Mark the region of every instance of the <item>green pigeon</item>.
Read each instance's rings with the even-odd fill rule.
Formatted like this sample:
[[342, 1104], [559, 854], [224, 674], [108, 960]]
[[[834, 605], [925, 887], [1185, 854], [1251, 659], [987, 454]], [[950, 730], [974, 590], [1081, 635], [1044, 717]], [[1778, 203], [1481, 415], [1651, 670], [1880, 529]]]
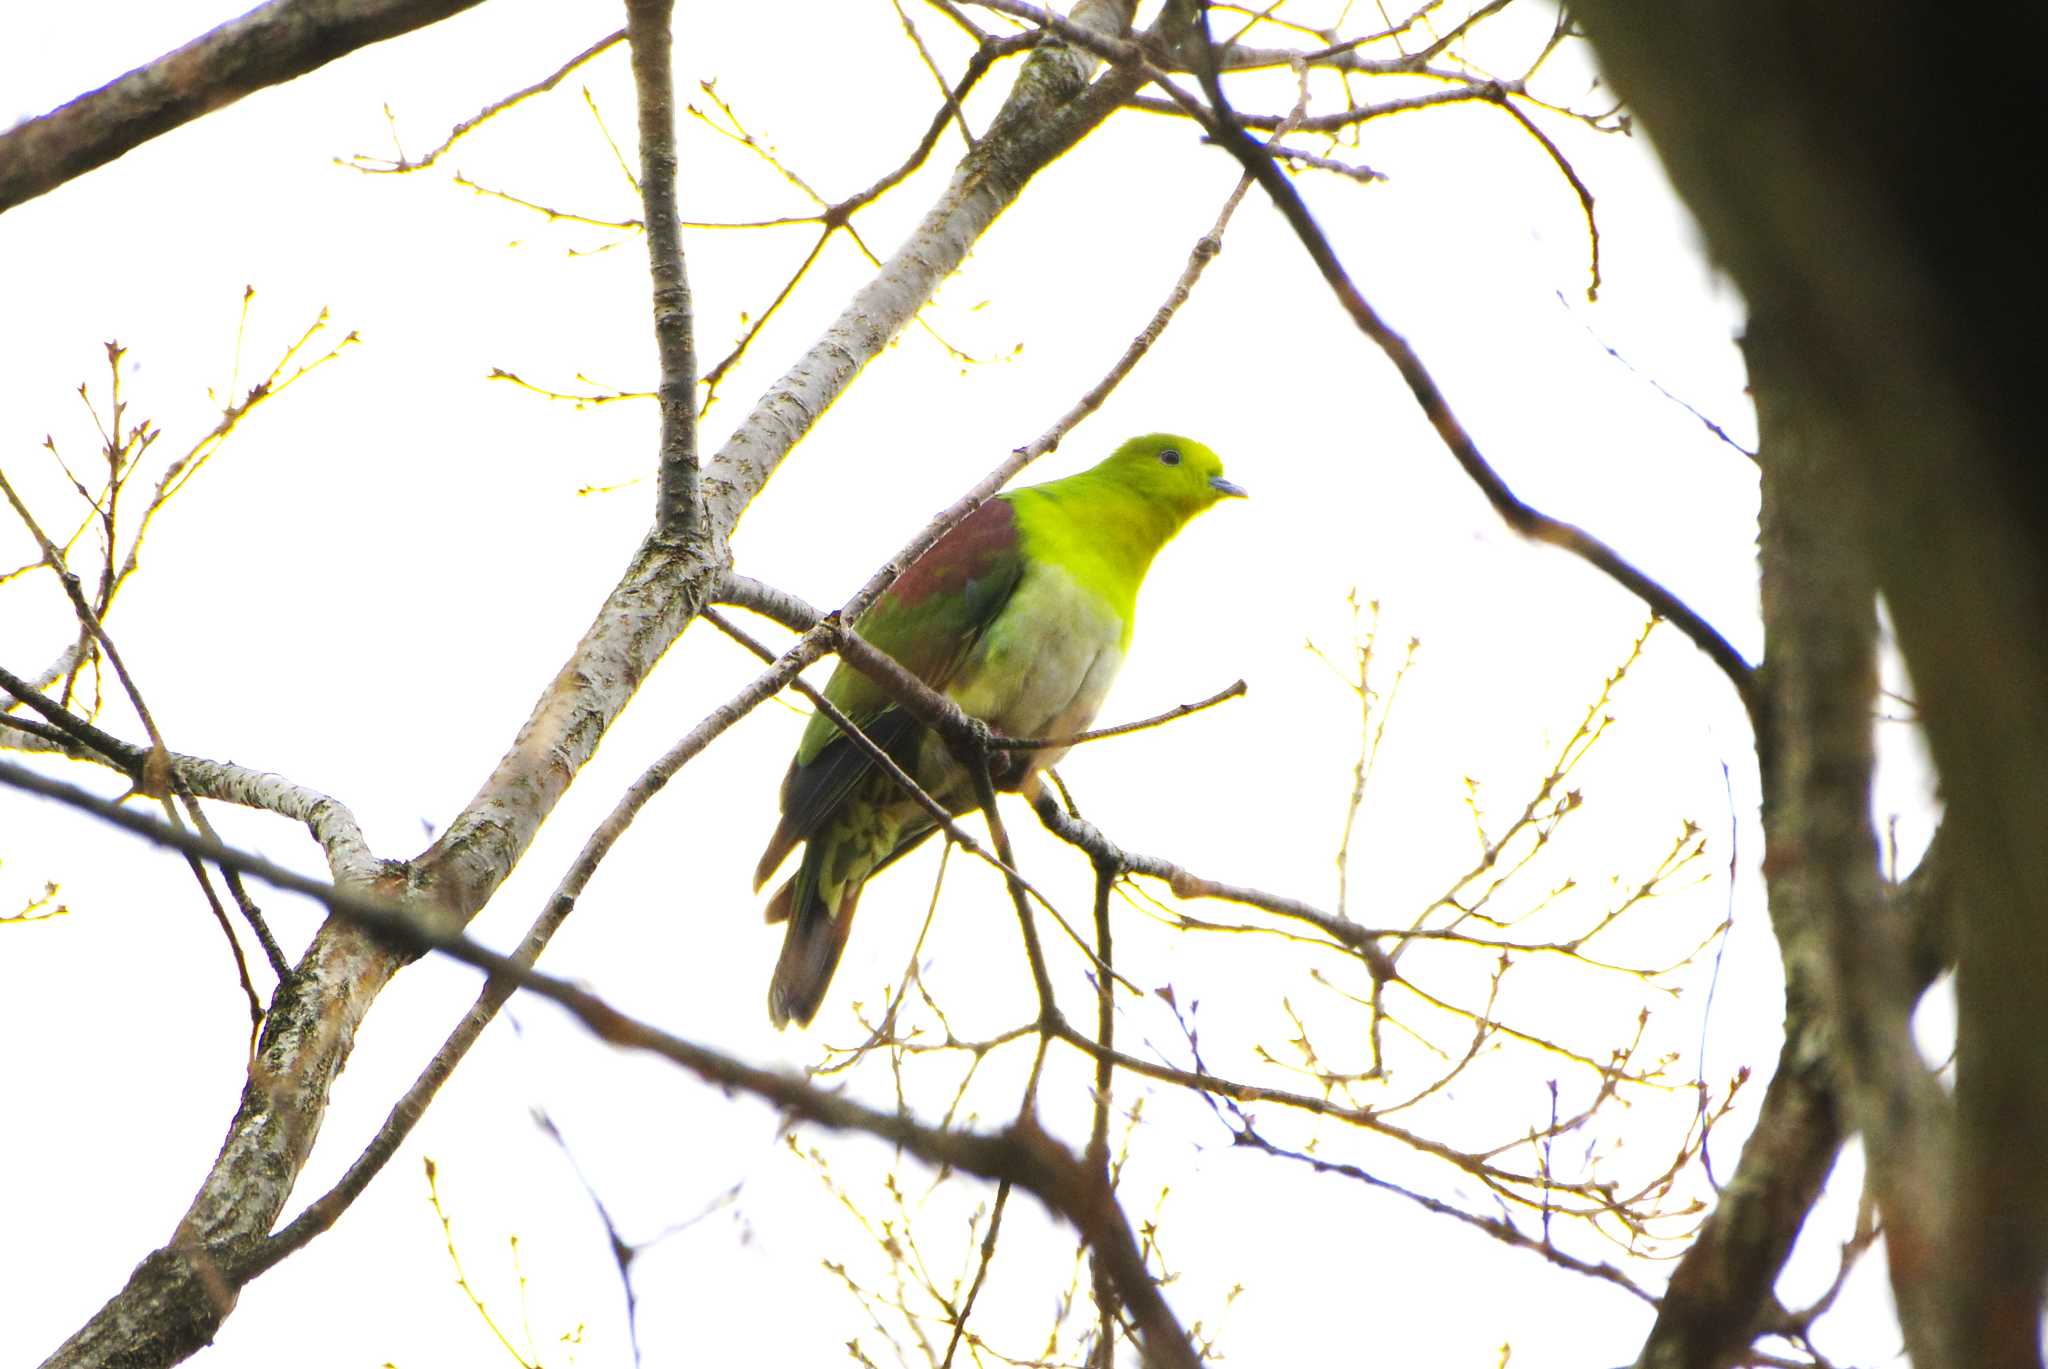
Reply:
[[[983, 504], [911, 564], [855, 624], [863, 638], [1003, 736], [1068, 737], [1089, 728], [1130, 645], [1138, 590], [1155, 555], [1189, 520], [1224, 498], [1243, 496], [1211, 448], [1183, 436], [1155, 434], [1132, 438], [1095, 467], [1060, 480], [1001, 493]], [[840, 959], [864, 882], [937, 830], [932, 817], [821, 712], [808, 723], [781, 790], [782, 817], [757, 867], [755, 889], [765, 885], [800, 841], [806, 846], [799, 867], [767, 903], [766, 920], [788, 924], [768, 995], [774, 1025], [807, 1024], [816, 1014]], [[865, 675], [842, 662], [823, 694], [951, 813], [976, 807], [973, 780], [946, 747]], [[1039, 772], [1059, 760], [1063, 748], [1027, 752], [999, 775], [1000, 787], [1035, 794]]]

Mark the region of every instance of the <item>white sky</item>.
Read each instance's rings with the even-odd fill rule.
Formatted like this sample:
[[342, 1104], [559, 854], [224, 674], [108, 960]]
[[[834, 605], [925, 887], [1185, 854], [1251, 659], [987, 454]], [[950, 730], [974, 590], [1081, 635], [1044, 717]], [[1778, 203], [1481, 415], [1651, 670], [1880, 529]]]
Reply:
[[[283, 772], [351, 803], [379, 854], [409, 856], [468, 799], [580, 632], [647, 521], [655, 415], [644, 403], [575, 410], [485, 379], [498, 366], [545, 384], [651, 385], [642, 243], [471, 195], [447, 173], [606, 219], [639, 213], [578, 93], [583, 82], [629, 149], [633, 112], [623, 47], [412, 177], [364, 177], [334, 159], [390, 152], [386, 104], [410, 153], [609, 30], [612, 9], [501, 0], [243, 101], [0, 218], [0, 465], [55, 524], [67, 493], [41, 439], [88, 464], [97, 443], [76, 386], [104, 395], [104, 340], [128, 346], [127, 398], [181, 451], [213, 422], [205, 389], [228, 386], [243, 285], [258, 290], [241, 361], [244, 386], [322, 309], [364, 341], [251, 420], [159, 527], [111, 625], [173, 747]], [[1635, 601], [1571, 558], [1522, 545], [1497, 522], [1255, 193], [1183, 318], [1043, 475], [1082, 467], [1129, 433], [1172, 427], [1208, 440], [1255, 498], [1202, 519], [1160, 560], [1107, 721], [1144, 715], [1247, 677], [1250, 698], [1173, 728], [1078, 752], [1061, 767], [1089, 813], [1120, 841], [1221, 878], [1335, 902], [1330, 863], [1356, 741], [1354, 700], [1302, 644], [1344, 651], [1350, 590], [1383, 603], [1382, 646], [1423, 639], [1361, 821], [1352, 908], [1367, 921], [1403, 921], [1472, 857], [1463, 779], [1476, 778], [1495, 826], [1519, 804], [1645, 617]], [[581, 1365], [628, 1364], [616, 1280], [583, 1190], [526, 1113], [547, 1106], [632, 1240], [646, 1238], [741, 1184], [739, 1199], [640, 1261], [647, 1362], [832, 1363], [853, 1336], [885, 1363], [889, 1354], [823, 1261], [869, 1262], [873, 1248], [760, 1109], [601, 1048], [547, 1007], [521, 1002], [489, 1032], [398, 1158], [336, 1230], [249, 1289], [204, 1364], [427, 1365], [508, 1362], [453, 1284], [419, 1160], [436, 1157], [465, 1265], [497, 1313], [519, 1320], [505, 1237], [518, 1234], [539, 1350], [582, 1323]], [[1751, 443], [1732, 291], [1714, 275], [1645, 144], [1545, 120], [1599, 199], [1605, 290], [1589, 306], [1580, 206], [1540, 150], [1499, 113], [1472, 107], [1371, 124], [1355, 154], [1390, 183], [1301, 182], [1363, 289], [1428, 360], [1482, 447], [1523, 497], [1606, 538], [1756, 655], [1754, 466], [1646, 383], [1651, 376]], [[81, 1323], [171, 1228], [216, 1149], [242, 1083], [247, 1017], [216, 929], [181, 864], [0, 790], [0, 911], [58, 878], [70, 916], [0, 934], [0, 1109], [11, 1154], [0, 1192], [0, 1363], [34, 1362]], [[834, 604], [937, 508], [1063, 411], [1151, 314], [1236, 176], [1184, 123], [1126, 113], [1040, 178], [926, 314], [971, 366], [913, 328], [840, 401], [749, 512], [735, 546], [741, 570]], [[1153, 1093], [1126, 1201], [1135, 1218], [1159, 1210], [1175, 1305], [1241, 1363], [1497, 1364], [1622, 1363], [1648, 1326], [1640, 1304], [1353, 1187], [1241, 1155], [1198, 1101]], [[761, 1003], [780, 933], [762, 928], [747, 881], [801, 717], [771, 705], [716, 744], [653, 804], [607, 864], [544, 963], [669, 1029], [752, 1059], [802, 1067], [899, 973], [929, 894], [935, 851], [878, 880], [818, 1026], [777, 1036]], [[1655, 1039], [1725, 1076], [1774, 1059], [1781, 1003], [1757, 877], [1754, 760], [1732, 691], [1668, 628], [1620, 691], [1552, 883], [1640, 879], [1686, 817], [1705, 827], [1707, 876], [1656, 912], [1686, 942], [1735, 917], [1710, 1018], [1701, 977], [1655, 1018]], [[833, 198], [898, 162], [937, 98], [884, 0], [680, 7], [678, 84], [713, 78], [758, 136]], [[669, 656], [473, 931], [509, 946], [623, 785], [752, 670], [736, 648], [699, 627]], [[227, 6], [177, 2], [17, 7], [0, 19], [0, 121], [36, 114], [228, 18]], [[337, 1177], [476, 991], [471, 973], [423, 962], [384, 993], [339, 1084], [300, 1202]], [[1164, 936], [1126, 905], [1117, 935], [1134, 977], [1200, 1001], [1205, 1047], [1287, 1037], [1277, 986], [1303, 979], [1284, 946]], [[1018, 1021], [1029, 994], [995, 882], [956, 860], [927, 955], [955, 989], [961, 1035]], [[810, 228], [687, 236], [707, 368], [810, 246]], [[976, 1322], [1014, 1348], [1042, 1343], [1072, 1246], [1020, 1200]], [[724, 387], [704, 426], [711, 451], [867, 271], [842, 238]], [[684, 216], [727, 221], [808, 210], [772, 170], [692, 122], [683, 131]], [[32, 674], [67, 641], [70, 619], [46, 579], [0, 586], [0, 661]], [[1524, 1071], [1450, 1099], [1437, 1124], [1454, 1134], [1522, 1126], [1544, 1081]], [[1024, 867], [1070, 914], [1086, 917], [1087, 869], [1016, 812]], [[961, 145], [950, 133], [929, 170], [857, 221], [884, 256], [931, 198]], [[1867, 1360], [1894, 1348], [1871, 1265], [1826, 1342]], [[1634, 1010], [1596, 993], [1536, 1009], [1591, 1046], [1614, 1044]], [[229, 839], [316, 870], [304, 833], [272, 817], [217, 814]], [[1924, 838], [1923, 770], [1909, 763], [1885, 782], [1909, 861]], [[933, 1197], [925, 1230], [952, 1242], [985, 1190], [955, 1181]], [[1482, 1206], [1438, 1172], [1385, 1149], [1361, 1152], [1375, 1172]], [[832, 1171], [870, 1205], [886, 1152], [843, 1141]], [[1071, 1060], [1047, 1085], [1054, 1125], [1085, 1115], [1085, 1079]], [[973, 1105], [1000, 1122], [1023, 1060], [995, 1057]], [[1184, 1061], [1170, 1016], [1142, 1004], [1123, 1030]], [[1491, 49], [1505, 65], [1549, 24], [1528, 4]], [[308, 906], [262, 896], [293, 952], [317, 924]], [[965, 58], [943, 18], [913, 12], [950, 74]], [[1584, 53], [1562, 54], [1547, 87], [1563, 100], [1584, 92]], [[1825, 1250], [1805, 1259], [1793, 1296], [1826, 1282]], [[999, 77], [968, 103], [980, 128], [1008, 85]], [[1716, 1144], [1725, 1174], [1748, 1112]], [[33, 551], [0, 526], [7, 569]], [[880, 1071], [851, 1086], [887, 1100]], [[1054, 966], [1083, 995], [1080, 961]]]

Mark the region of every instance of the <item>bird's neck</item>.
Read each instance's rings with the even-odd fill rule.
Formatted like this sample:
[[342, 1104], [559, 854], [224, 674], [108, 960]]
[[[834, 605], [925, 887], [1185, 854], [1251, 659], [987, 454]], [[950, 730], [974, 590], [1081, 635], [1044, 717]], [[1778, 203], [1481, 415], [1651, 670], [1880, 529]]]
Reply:
[[1140, 497], [1122, 485], [1084, 472], [1065, 479], [1016, 491], [1009, 496], [1017, 508], [1032, 556], [1056, 563], [1107, 600], [1123, 618], [1127, 638], [1138, 590], [1156, 554], [1188, 520], [1183, 511], [1157, 500]]

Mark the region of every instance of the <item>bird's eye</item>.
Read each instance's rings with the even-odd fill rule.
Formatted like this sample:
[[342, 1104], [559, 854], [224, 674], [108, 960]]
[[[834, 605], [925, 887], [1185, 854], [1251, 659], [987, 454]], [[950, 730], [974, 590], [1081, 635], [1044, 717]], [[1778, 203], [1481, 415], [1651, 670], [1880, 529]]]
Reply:
[[1158, 457], [1161, 463], [1168, 466], [1177, 466], [1181, 460], [1181, 455], [1178, 450], [1171, 448], [1160, 450]]

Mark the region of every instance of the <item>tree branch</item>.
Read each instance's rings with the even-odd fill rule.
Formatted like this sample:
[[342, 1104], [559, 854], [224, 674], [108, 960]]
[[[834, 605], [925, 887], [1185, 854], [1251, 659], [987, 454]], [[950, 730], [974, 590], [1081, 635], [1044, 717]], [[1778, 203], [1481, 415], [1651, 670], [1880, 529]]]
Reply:
[[293, 79], [364, 46], [420, 28], [472, 7], [479, 0], [274, 0], [51, 112], [0, 133], [0, 213], [118, 157], [148, 140], [265, 87]]
[[[421, 919], [389, 900], [354, 894], [175, 828], [1, 760], [0, 781], [68, 804], [151, 841], [221, 865], [242, 869], [274, 884], [318, 899], [374, 939], [413, 955], [435, 951], [484, 971], [492, 980], [535, 993], [563, 1006], [597, 1036], [610, 1044], [656, 1054], [716, 1085], [746, 1091], [805, 1121], [878, 1137], [932, 1164], [1022, 1186], [1077, 1229], [1104, 1261], [1120, 1295], [1139, 1317], [1150, 1363], [1191, 1368], [1200, 1362], [1148, 1270], [1133, 1231], [1096, 1171], [1025, 1117], [998, 1134], [976, 1134], [929, 1127], [898, 1113], [874, 1110], [835, 1092], [822, 1091], [800, 1077], [766, 1070], [661, 1031], [616, 1010], [595, 994]], [[225, 1267], [214, 1272], [231, 1277], [243, 1271]]]
[[1109, 839], [1095, 824], [1068, 812], [1051, 793], [1041, 793], [1033, 804], [1042, 823], [1057, 836], [1087, 853], [1098, 866], [1109, 865], [1120, 873], [1141, 874], [1165, 881], [1178, 898], [1212, 898], [1241, 904], [1312, 925], [1341, 946], [1355, 952], [1379, 981], [1399, 978], [1393, 962], [1376, 942], [1380, 934], [1344, 916], [1330, 914], [1302, 901], [1243, 886], [1225, 884], [1199, 876], [1170, 861], [1125, 850]]
[[[2048, 633], [2048, 491], [2039, 474], [2047, 441], [2033, 323], [2048, 307], [2036, 235], [1970, 192], [2039, 157], [2043, 114], [2033, 93], [1927, 63], [1912, 4], [1797, 0], [1778, 6], [1661, 8], [1586, 0], [1571, 9], [1598, 46], [1601, 65], [1655, 136], [1666, 169], [1751, 308], [1772, 311], [1785, 349], [1802, 360], [1843, 434], [1842, 482], [1828, 502], [1867, 527], [1869, 553], [1912, 675], [1942, 786], [1960, 907], [1953, 1242], [1931, 1269], [1959, 1365], [2040, 1364], [2040, 1300], [2048, 1257], [2048, 1171], [2029, 1158], [2048, 1125], [2048, 1036], [2022, 1029], [2048, 994], [2048, 789]], [[2043, 14], [2020, 7], [2005, 34], [2022, 47], [2048, 36]], [[1902, 91], [1901, 100], [1871, 101], [1871, 90]]]
[[1842, 431], [1773, 318], [1760, 310], [1746, 341], [1757, 404], [1764, 485], [1760, 542], [1771, 744], [1764, 758], [1765, 878], [1786, 964], [1787, 1004], [1820, 1017], [1845, 1117], [1862, 1134], [1908, 1348], [1917, 1365], [1963, 1364], [1947, 1334], [1939, 1263], [1947, 1238], [1951, 1108], [1942, 1087], [1921, 1060], [1910, 1022], [1923, 986], [1912, 973], [1912, 931], [1880, 889], [1877, 838], [1870, 812], [1877, 686], [1876, 580], [1861, 526], [1829, 501], [1845, 479]]
[[[1721, 1369], [1736, 1363], [1776, 1322], [1775, 1287], [1802, 1227], [1836, 1162], [1847, 1130], [1832, 1064], [1823, 1003], [1804, 992], [1788, 997], [1784, 1047], [1735, 1171], [1721, 1189], [1713, 1211], [1674, 1268], [1635, 1369]], [[1914, 873], [1890, 895], [1899, 919], [1913, 929], [1912, 973], [1915, 997], [1954, 962], [1951, 879], [1946, 872], [1946, 835], [1939, 831]], [[1812, 925], [1781, 918], [1777, 923], [1787, 964], [1812, 964], [1821, 954]]]
[[[330, 871], [340, 880], [368, 880], [381, 868], [369, 849], [351, 810], [334, 798], [283, 777], [242, 766], [172, 752], [170, 758], [173, 776], [197, 797], [266, 810], [305, 824], [325, 853]], [[52, 727], [35, 731], [48, 741], [52, 733], [70, 744], [61, 750], [70, 758], [91, 761], [115, 770], [139, 787], [149, 752], [101, 730], [56, 705], [27, 682], [0, 667], [0, 688], [51, 720]], [[0, 719], [0, 727], [28, 727], [25, 719]]]
[[686, 542], [701, 529], [702, 519], [696, 405], [697, 375], [692, 304], [681, 240], [676, 185], [677, 159], [670, 22], [674, 0], [627, 0], [628, 24], [640, 130], [640, 186], [653, 286], [653, 320], [661, 374], [658, 390], [661, 422], [656, 527], [666, 534]]
[[1507, 524], [1525, 537], [1572, 552], [1628, 589], [1692, 640], [1729, 679], [1754, 724], [1761, 714], [1754, 670], [1721, 633], [1685, 603], [1587, 531], [1543, 513], [1519, 499], [1486, 460], [1415, 349], [1380, 317], [1351, 279], [1297, 190], [1278, 166], [1270, 150], [1247, 135], [1224, 94], [1212, 47], [1207, 47], [1206, 4], [1200, 38], [1210, 56], [1198, 72], [1211, 106], [1205, 119], [1213, 138], [1259, 182], [1295, 233], [1337, 299], [1358, 328], [1388, 356], [1448, 450]]
[[453, 126], [444, 140], [419, 158], [400, 157], [398, 161], [382, 162], [358, 155], [347, 164], [368, 174], [402, 174], [427, 169], [457, 143], [483, 124], [509, 109], [535, 96], [552, 90], [571, 72], [627, 39], [627, 30], [619, 29], [601, 38], [565, 62], [549, 75], [489, 104], [474, 115]]

